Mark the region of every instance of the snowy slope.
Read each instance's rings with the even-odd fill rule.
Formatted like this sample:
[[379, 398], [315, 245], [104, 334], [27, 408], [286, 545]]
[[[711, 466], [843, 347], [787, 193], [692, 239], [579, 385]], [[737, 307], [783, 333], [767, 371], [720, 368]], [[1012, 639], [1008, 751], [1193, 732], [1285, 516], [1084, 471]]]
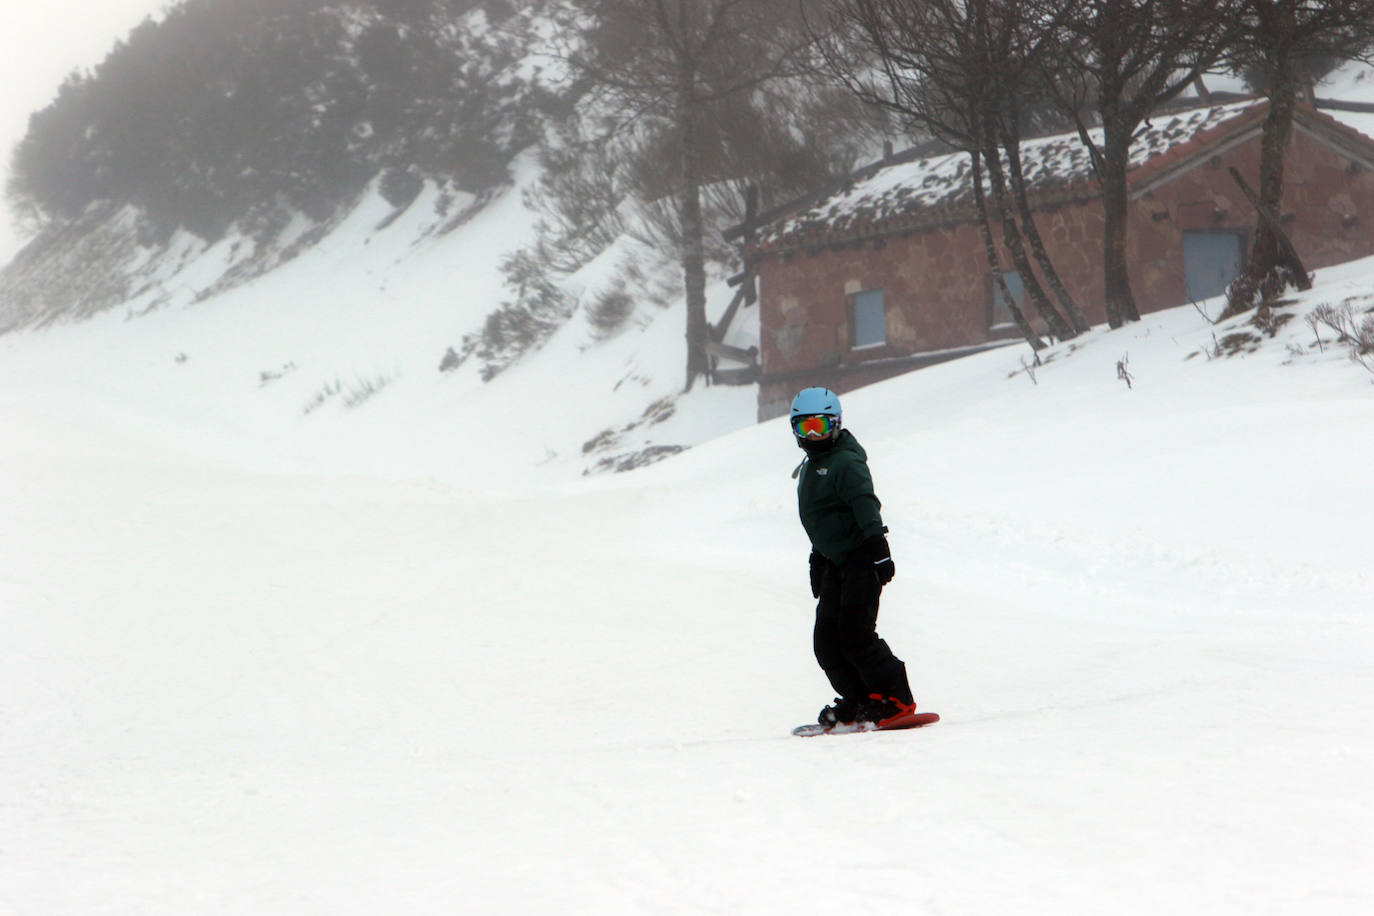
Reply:
[[[0, 455], [0, 601], [6, 634], [0, 661], [0, 911], [19, 914], [422, 913], [1365, 913], [1374, 905], [1371, 699], [1374, 695], [1374, 580], [1367, 561], [1373, 504], [1374, 378], [1295, 319], [1253, 353], [1209, 361], [1213, 329], [1190, 307], [1062, 347], [1032, 382], [1008, 350], [943, 365], [849, 395], [847, 422], [869, 449], [898, 564], [880, 629], [910, 665], [919, 702], [946, 718], [927, 731], [801, 741], [786, 734], [830, 698], [810, 656], [805, 554], [788, 474], [799, 455], [780, 422], [729, 434], [641, 472], [574, 482], [552, 470], [513, 490], [488, 484], [504, 454], [499, 439], [451, 435], [445, 462], [391, 462], [405, 444], [360, 438], [303, 457], [255, 434], [205, 440], [196, 419], [117, 387], [96, 398], [62, 364], [4, 374]], [[1297, 310], [1374, 294], [1374, 261], [1324, 272]], [[1134, 388], [1116, 379], [1116, 362], [1128, 353]]]
[[[307, 469], [320, 465], [322, 451], [356, 458], [362, 470], [440, 472], [475, 431], [503, 446], [487, 470], [518, 485], [531, 470], [553, 464], [570, 477], [596, 466], [599, 454], [584, 454], [583, 445], [607, 430], [619, 431], [638, 420], [651, 405], [681, 393], [685, 360], [682, 310], [641, 304], [623, 333], [603, 340], [588, 325], [584, 304], [611, 281], [626, 258], [642, 255], [631, 246], [615, 249], [567, 281], [580, 309], [552, 341], [489, 384], [481, 382], [475, 358], [456, 372], [440, 374], [442, 357], [512, 294], [499, 268], [502, 258], [533, 240], [533, 216], [522, 203], [522, 192], [536, 177], [532, 156], [517, 162], [517, 182], [456, 228], [443, 233], [432, 189], [399, 215], [376, 194], [365, 198], [318, 245], [251, 282], [224, 288], [226, 270], [245, 260], [245, 240], [232, 236], [188, 261], [161, 261], [152, 286], [129, 303], [81, 322], [0, 336], [0, 373], [9, 378], [51, 378], [53, 383], [116, 400], [128, 409], [176, 416], [213, 455], [249, 437], [276, 462], [291, 459]], [[688, 446], [754, 422], [756, 392], [750, 387], [706, 391], [680, 405], [669, 420], [615, 440], [612, 456], [650, 445]], [[757, 309], [747, 309], [735, 323], [729, 343], [757, 343]], [[718, 282], [709, 289], [709, 317], [718, 318], [733, 291]]]

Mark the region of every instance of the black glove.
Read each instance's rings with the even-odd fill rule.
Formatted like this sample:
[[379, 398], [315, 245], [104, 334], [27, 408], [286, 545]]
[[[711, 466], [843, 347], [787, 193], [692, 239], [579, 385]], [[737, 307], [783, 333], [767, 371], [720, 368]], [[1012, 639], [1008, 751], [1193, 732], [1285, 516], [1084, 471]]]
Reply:
[[830, 564], [824, 556], [813, 550], [809, 558], [810, 582], [813, 597], [819, 598], [827, 569]]
[[880, 585], [885, 585], [892, 580], [895, 574], [895, 565], [892, 560], [888, 543], [884, 535], [879, 534], [868, 538], [862, 545], [863, 554], [871, 564], [875, 575]]

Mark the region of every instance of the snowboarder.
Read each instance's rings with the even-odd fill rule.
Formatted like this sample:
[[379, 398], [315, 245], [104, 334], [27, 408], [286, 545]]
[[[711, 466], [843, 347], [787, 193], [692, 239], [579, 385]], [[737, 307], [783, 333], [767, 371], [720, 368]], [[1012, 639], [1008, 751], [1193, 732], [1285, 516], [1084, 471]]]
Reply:
[[799, 516], [813, 547], [809, 559], [811, 592], [817, 600], [813, 647], [817, 661], [839, 696], [817, 718], [822, 727], [870, 723], [881, 728], [887, 722], [911, 715], [915, 707], [904, 664], [876, 632], [880, 592], [896, 573], [865, 452], [853, 434], [843, 427], [839, 398], [829, 389], [814, 387], [800, 391], [791, 404], [791, 428], [798, 444], [807, 454], [793, 476], [798, 479]]

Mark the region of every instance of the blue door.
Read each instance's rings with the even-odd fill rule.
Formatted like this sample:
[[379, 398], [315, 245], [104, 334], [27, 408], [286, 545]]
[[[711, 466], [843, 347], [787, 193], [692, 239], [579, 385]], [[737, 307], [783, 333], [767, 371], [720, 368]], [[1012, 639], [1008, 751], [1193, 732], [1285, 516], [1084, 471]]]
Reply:
[[1189, 300], [1196, 302], [1221, 294], [1240, 271], [1244, 260], [1242, 234], [1232, 231], [1183, 231], [1183, 255], [1186, 287]]

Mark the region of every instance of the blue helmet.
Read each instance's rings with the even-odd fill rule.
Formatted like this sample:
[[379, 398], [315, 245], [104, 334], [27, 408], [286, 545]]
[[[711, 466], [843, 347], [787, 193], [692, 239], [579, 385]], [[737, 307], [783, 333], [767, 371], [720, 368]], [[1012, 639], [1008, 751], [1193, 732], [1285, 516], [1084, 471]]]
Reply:
[[819, 387], [812, 387], [801, 390], [792, 401], [790, 415], [794, 431], [796, 431], [796, 420], [800, 417], [823, 415], [833, 418], [834, 428], [837, 432], [841, 424], [842, 414], [839, 398], [832, 390]]
[[842, 413], [839, 398], [834, 392], [828, 389], [819, 387], [812, 387], [801, 390], [794, 398], [791, 405], [791, 417], [811, 415], [827, 415], [840, 420]]

